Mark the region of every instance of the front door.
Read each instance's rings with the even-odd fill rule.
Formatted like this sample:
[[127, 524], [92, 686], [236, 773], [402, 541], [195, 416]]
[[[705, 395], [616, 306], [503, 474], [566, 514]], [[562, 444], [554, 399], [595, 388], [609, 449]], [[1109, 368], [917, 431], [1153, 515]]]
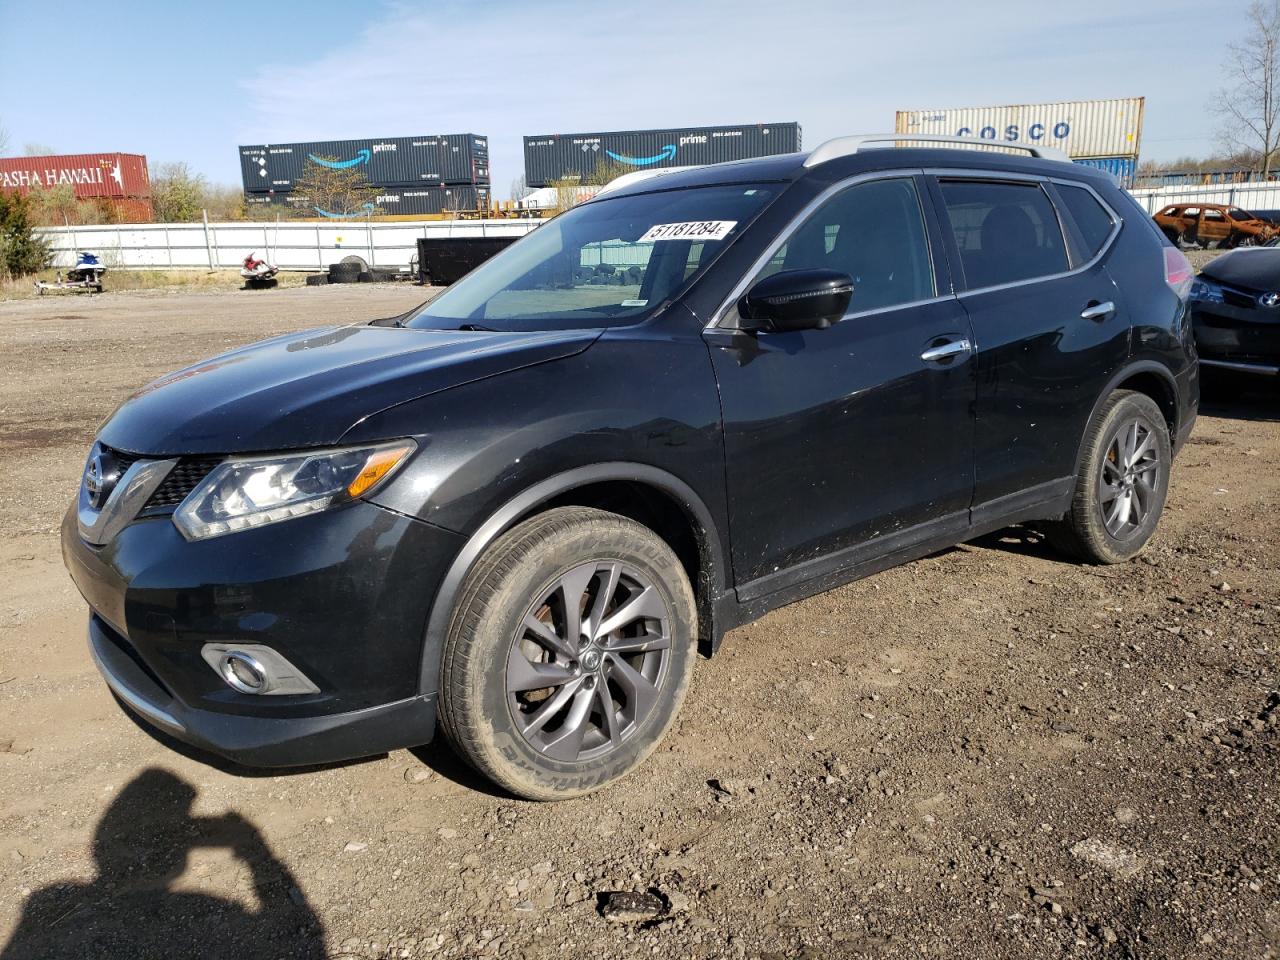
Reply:
[[847, 316], [829, 328], [799, 332], [749, 334], [722, 327], [706, 333], [722, 399], [733, 564], [740, 599], [749, 599], [828, 574], [878, 541], [891, 547], [919, 535], [922, 524], [942, 518], [963, 529], [973, 484], [971, 411], [975, 387], [968, 349], [971, 339], [967, 317], [953, 295], [939, 287], [921, 196], [922, 180], [906, 175], [854, 183], [836, 192], [785, 239], [753, 282], [778, 271], [822, 267], [849, 274], [855, 285]]
[[1230, 223], [1226, 215], [1222, 210], [1211, 208], [1205, 208], [1202, 213], [1198, 238], [1202, 244], [1206, 246], [1210, 243], [1220, 243], [1228, 239], [1231, 231]]

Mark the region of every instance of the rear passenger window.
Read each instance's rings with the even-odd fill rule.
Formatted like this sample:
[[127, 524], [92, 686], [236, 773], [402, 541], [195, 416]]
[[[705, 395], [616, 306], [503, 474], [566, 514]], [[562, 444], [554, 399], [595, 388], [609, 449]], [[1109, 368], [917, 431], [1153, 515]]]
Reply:
[[1107, 209], [1101, 205], [1092, 192], [1087, 188], [1059, 183], [1058, 193], [1085, 241], [1087, 258], [1091, 259], [1096, 256], [1110, 236], [1114, 226], [1113, 218]]
[[1068, 264], [1062, 233], [1054, 208], [1039, 185], [972, 181], [943, 181], [940, 185], [950, 222], [963, 263], [967, 284], [970, 289], [1026, 280], [1067, 272]]

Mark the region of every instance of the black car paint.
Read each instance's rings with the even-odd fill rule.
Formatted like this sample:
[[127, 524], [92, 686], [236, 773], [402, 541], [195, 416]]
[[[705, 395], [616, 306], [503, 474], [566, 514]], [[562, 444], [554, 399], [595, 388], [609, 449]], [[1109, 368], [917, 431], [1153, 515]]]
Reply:
[[139, 453], [222, 454], [316, 447], [334, 443], [356, 423], [387, 408], [536, 363], [566, 357], [586, 349], [596, 335], [591, 330], [517, 335], [451, 331], [416, 337], [390, 326], [361, 325], [309, 330], [231, 351], [157, 379], [127, 399], [105, 423], [98, 438], [109, 447]]
[[[78, 536], [72, 514], [62, 530], [66, 563], [95, 612], [95, 645], [123, 652], [177, 704], [187, 741], [256, 765], [285, 765], [343, 758], [429, 739], [439, 653], [457, 592], [469, 566], [490, 542], [537, 507], [605, 486], [642, 491], [682, 515], [692, 532], [703, 641], [713, 650], [725, 631], [784, 603], [1012, 522], [1057, 516], [1065, 511], [1086, 422], [1110, 390], [1137, 377], [1160, 399], [1180, 444], [1194, 421], [1198, 389], [1184, 306], [1163, 280], [1159, 235], [1108, 178], [1079, 167], [968, 152], [900, 149], [866, 152], [806, 169], [800, 157], [771, 158], [671, 174], [625, 193], [719, 182], [781, 181], [788, 186], [694, 283], [640, 324], [601, 330], [510, 334], [358, 326], [306, 332], [238, 350], [161, 379], [127, 401], [102, 428], [101, 442], [133, 454], [240, 454], [413, 436], [420, 449], [390, 483], [348, 507], [203, 542], [186, 543], [165, 515], [137, 520], [107, 547], [93, 548]], [[888, 311], [900, 338], [868, 317], [852, 317], [825, 330], [769, 334], [705, 328], [781, 230], [828, 188], [856, 176], [889, 172], [916, 177], [931, 197], [937, 191], [923, 171], [964, 169], [966, 176], [1059, 177], [1091, 185], [1125, 221], [1099, 262], [1057, 278], [988, 291], [966, 291], [956, 252], [930, 203], [925, 205], [939, 291], [933, 303]], [[281, 649], [322, 682], [318, 696], [263, 698], [232, 692], [199, 658], [199, 644], [210, 639], [266, 642]], [[938, 337], [971, 336], [977, 355], [945, 366], [922, 365], [918, 354]], [[1118, 307], [1103, 323], [1080, 319], [1079, 309], [1104, 298]]]
[[1203, 267], [1197, 280], [1213, 289], [1213, 297], [1193, 295], [1190, 306], [1198, 352], [1208, 365], [1224, 365], [1231, 369], [1275, 375], [1280, 372], [1280, 302], [1268, 306], [1258, 299], [1280, 291], [1280, 248], [1244, 248], [1219, 256]]

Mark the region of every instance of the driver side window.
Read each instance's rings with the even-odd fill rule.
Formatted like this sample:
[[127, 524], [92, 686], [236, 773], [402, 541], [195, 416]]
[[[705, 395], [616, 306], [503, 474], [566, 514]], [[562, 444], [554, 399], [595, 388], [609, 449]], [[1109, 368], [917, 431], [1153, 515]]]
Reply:
[[756, 278], [756, 282], [783, 270], [832, 269], [849, 275], [853, 281], [853, 293], [849, 307], [850, 314], [934, 298], [936, 290], [921, 206], [913, 179], [898, 178], [859, 183], [835, 195], [794, 231]]

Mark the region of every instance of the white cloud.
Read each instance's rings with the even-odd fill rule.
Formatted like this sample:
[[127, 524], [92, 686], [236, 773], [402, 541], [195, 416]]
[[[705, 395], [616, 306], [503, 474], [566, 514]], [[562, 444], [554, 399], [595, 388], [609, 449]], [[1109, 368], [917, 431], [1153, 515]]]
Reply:
[[[788, 4], [719, 0], [638, 0], [604, 3], [439, 1], [385, 6], [351, 39], [299, 65], [264, 65], [244, 84], [250, 107], [240, 143], [473, 131], [490, 136], [495, 195], [501, 196], [522, 167], [522, 134], [800, 120], [807, 147], [842, 133], [892, 129], [895, 109], [1138, 95], [1148, 96], [1148, 133], [1201, 139], [1191, 150], [1209, 150], [1210, 118], [1172, 82], [1166, 50], [1191, 44], [1209, 52], [1231, 37], [1231, 26], [1197, 0], [1081, 0], [1062, 6], [1010, 0], [963, 4], [948, 0], [900, 0], [892, 5], [833, 0]], [[335, 35], [342, 29], [341, 17], [330, 14]]]

